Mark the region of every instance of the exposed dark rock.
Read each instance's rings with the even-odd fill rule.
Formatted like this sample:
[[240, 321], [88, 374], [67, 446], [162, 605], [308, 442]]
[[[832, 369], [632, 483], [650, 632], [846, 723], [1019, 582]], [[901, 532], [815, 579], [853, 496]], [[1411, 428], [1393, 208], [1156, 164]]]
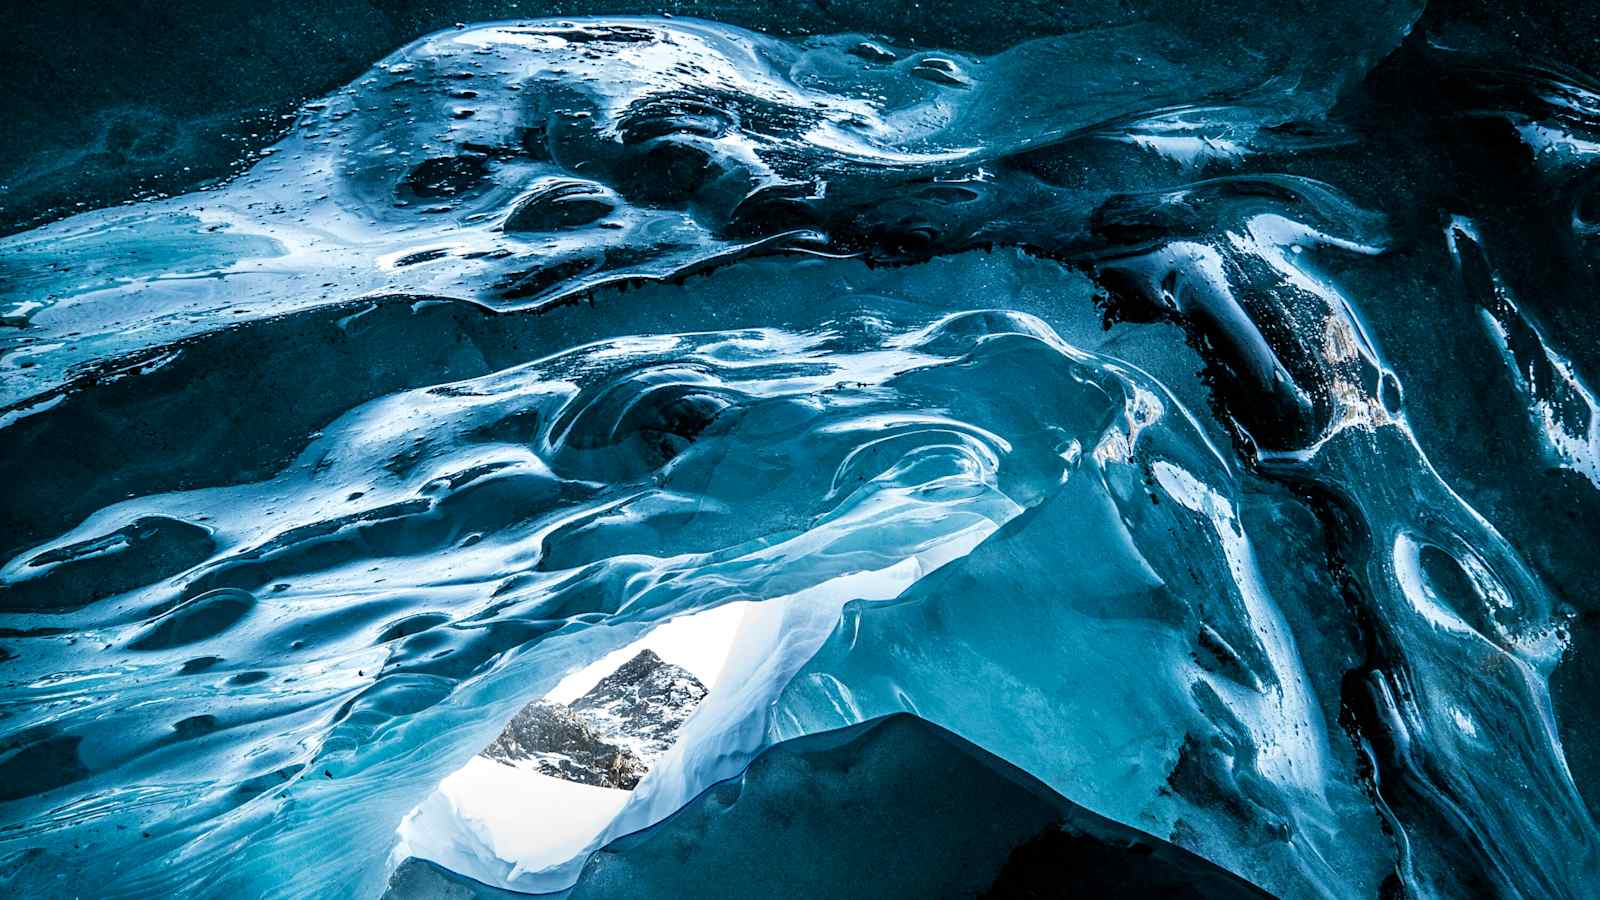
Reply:
[[649, 765], [673, 745], [679, 730], [708, 692], [707, 688], [685, 669], [666, 662], [647, 648], [603, 679], [591, 690], [572, 704], [573, 711], [604, 737], [630, 750]]
[[646, 765], [630, 752], [603, 739], [569, 708], [561, 703], [537, 701], [526, 706], [513, 717], [499, 737], [484, 750], [482, 755], [514, 765], [536, 767], [541, 773], [566, 780], [603, 787], [633, 789], [646, 769]]
[[571, 706], [542, 699], [529, 704], [515, 715], [500, 735], [481, 755], [516, 766], [536, 768], [542, 774], [591, 785], [632, 790], [653, 762], [672, 745], [680, 728], [708, 691], [690, 672], [665, 662], [651, 650], [644, 650], [604, 679]]

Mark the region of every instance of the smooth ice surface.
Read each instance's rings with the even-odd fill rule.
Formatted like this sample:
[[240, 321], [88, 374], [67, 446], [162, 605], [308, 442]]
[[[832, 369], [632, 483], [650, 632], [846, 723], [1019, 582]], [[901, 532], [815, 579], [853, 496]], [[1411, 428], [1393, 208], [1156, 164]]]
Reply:
[[[1077, 809], [1025, 774], [972, 745], [916, 719], [902, 716], [780, 743], [762, 752], [739, 778], [717, 784], [658, 826], [612, 843], [589, 861], [570, 899], [682, 897], [690, 883], [696, 896], [708, 898], [801, 898], [841, 894], [841, 883], [855, 896], [910, 898], [934, 896], [1041, 896], [1027, 891], [1056, 891], [1068, 896], [1255, 898], [1266, 896], [1202, 859]], [[1053, 842], [1049, 871], [1034, 872], [1013, 849], [1039, 839]]]
[[[1146, 836], [1156, 852], [1198, 857], [1278, 897], [1587, 897], [1600, 890], [1600, 760], [1596, 425], [1600, 92], [1585, 73], [1510, 57], [1492, 35], [1409, 4], [1311, 3], [1293, 12], [1186, 4], [965, 49], [849, 32], [787, 40], [699, 19], [623, 18], [497, 22], [430, 35], [299, 113], [294, 129], [239, 178], [209, 191], [92, 212], [0, 239], [0, 613], [0, 879], [17, 895], [379, 896], [396, 861], [396, 827], [523, 705], [668, 620], [747, 603], [716, 690], [609, 822], [586, 818], [565, 843], [463, 848], [445, 832], [407, 838], [507, 889], [604, 891], [605, 866], [665, 891], [696, 875], [632, 851], [700, 816], [729, 779], [756, 778], [773, 749], [905, 716], [1022, 774], [1032, 795]], [[807, 872], [849, 893], [849, 867]], [[881, 789], [869, 771], [836, 791]], [[918, 797], [874, 806], [890, 821]]]

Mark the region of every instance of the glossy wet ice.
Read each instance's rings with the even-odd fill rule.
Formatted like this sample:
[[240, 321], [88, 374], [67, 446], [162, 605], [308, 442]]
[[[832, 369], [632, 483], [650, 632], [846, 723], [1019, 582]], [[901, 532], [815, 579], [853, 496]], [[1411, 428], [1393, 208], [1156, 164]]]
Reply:
[[[1415, 13], [1399, 8], [1329, 51], [1226, 66], [1153, 26], [1039, 39], [987, 57], [840, 34], [791, 43], [708, 22], [646, 19], [505, 23], [444, 32], [395, 53], [351, 86], [305, 108], [295, 131], [239, 179], [217, 190], [86, 214], [0, 241], [0, 272], [15, 303], [0, 334], [0, 457], [14, 475], [0, 514], [5, 675], [0, 846], [18, 890], [90, 885], [106, 896], [381, 894], [399, 819], [491, 739], [520, 705], [667, 617], [757, 600], [730, 672], [595, 846], [663, 821], [778, 743], [908, 711], [995, 755], [1077, 806], [1192, 852], [1279, 896], [1586, 895], [1600, 879], [1586, 755], [1595, 727], [1585, 701], [1596, 483], [1593, 355], [1515, 258], [1541, 231], [1428, 177], [1430, 114], [1347, 99]], [[1445, 47], [1409, 47], [1384, 63], [1467, 83], [1447, 100], [1509, 127], [1552, 200], [1524, 216], [1561, 236], [1538, 247], [1580, 287], [1594, 248], [1595, 93], [1549, 73], [1483, 70]], [[479, 876], [525, 892], [565, 888], [584, 871], [581, 854], [549, 870]]]

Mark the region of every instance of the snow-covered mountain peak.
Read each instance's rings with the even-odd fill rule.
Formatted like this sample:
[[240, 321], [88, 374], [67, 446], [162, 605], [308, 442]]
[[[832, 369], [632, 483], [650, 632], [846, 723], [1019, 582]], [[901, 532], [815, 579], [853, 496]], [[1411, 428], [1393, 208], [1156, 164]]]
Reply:
[[570, 706], [541, 699], [523, 707], [482, 755], [516, 766], [534, 768], [546, 775], [603, 787], [632, 789], [657, 758], [672, 746], [679, 731], [709, 690], [689, 671], [665, 661], [646, 648], [601, 680]]

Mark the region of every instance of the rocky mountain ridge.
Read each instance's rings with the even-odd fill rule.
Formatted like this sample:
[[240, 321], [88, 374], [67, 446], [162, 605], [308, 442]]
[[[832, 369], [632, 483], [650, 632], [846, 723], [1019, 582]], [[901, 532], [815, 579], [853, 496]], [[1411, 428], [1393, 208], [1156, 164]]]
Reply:
[[570, 705], [541, 699], [522, 708], [481, 755], [514, 766], [534, 769], [546, 775], [595, 786], [632, 790], [659, 756], [672, 746], [681, 727], [709, 691], [694, 675], [645, 649], [610, 674]]

